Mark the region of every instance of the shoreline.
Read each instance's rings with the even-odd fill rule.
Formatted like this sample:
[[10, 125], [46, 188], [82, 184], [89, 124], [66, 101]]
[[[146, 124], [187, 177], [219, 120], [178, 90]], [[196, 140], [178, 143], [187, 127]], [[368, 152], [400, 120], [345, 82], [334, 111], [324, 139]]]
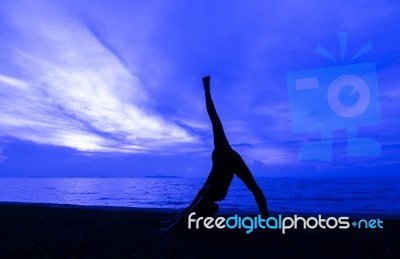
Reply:
[[[178, 213], [184, 209], [182, 208], [177, 209], [171, 208], [132, 207], [116, 206], [87, 205], [70, 204], [56, 203], [41, 203], [19, 202], [14, 202], [0, 201], [0, 206], [7, 205], [27, 206], [40, 207], [45, 207], [79, 209], [95, 210], [114, 211], [131, 211], [163, 213]], [[400, 215], [394, 213], [392, 214], [371, 214], [349, 213], [336, 213], [323, 212], [318, 214], [314, 213], [304, 212], [279, 212], [271, 210], [270, 213], [273, 217], [274, 215], [291, 216], [296, 215], [300, 216], [309, 217], [316, 216], [320, 214], [326, 216], [338, 217], [343, 216], [347, 216], [353, 219], [357, 219], [364, 218], [368, 219], [373, 218], [378, 218], [386, 220], [400, 220]], [[254, 210], [250, 211], [237, 210], [221, 209], [217, 215], [257, 215], [258, 211]]]

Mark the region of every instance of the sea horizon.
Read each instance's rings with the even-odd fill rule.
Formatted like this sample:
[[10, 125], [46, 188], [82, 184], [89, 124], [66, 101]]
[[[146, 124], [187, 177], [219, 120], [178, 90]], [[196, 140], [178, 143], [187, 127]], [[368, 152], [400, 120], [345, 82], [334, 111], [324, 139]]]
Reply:
[[[54, 177], [0, 177], [0, 203], [19, 203], [73, 205], [91, 207], [112, 207], [150, 209], [173, 211], [182, 209], [189, 205], [205, 181], [204, 177], [148, 177], [117, 178], [93, 177], [78, 178]], [[378, 215], [398, 218], [400, 214], [400, 206], [397, 202], [400, 198], [400, 191], [396, 187], [400, 177], [256, 177], [256, 180], [266, 195], [270, 211], [283, 214], [333, 214]], [[252, 194], [240, 180], [235, 177], [225, 200], [219, 202], [221, 213], [245, 212], [252, 213], [257, 213], [258, 209]]]

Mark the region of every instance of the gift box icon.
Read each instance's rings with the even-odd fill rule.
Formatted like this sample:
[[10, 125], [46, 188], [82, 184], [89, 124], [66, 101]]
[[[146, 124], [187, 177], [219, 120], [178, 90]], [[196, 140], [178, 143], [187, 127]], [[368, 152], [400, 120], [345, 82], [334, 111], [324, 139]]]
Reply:
[[378, 156], [381, 152], [381, 145], [374, 139], [358, 136], [358, 127], [382, 123], [382, 119], [379, 98], [379, 93], [375, 63], [371, 62], [355, 64], [351, 62], [373, 48], [370, 42], [366, 43], [349, 61], [345, 63], [345, 49], [347, 37], [346, 33], [339, 33], [342, 58], [342, 65], [327, 51], [321, 45], [317, 45], [316, 52], [339, 64], [334, 66], [287, 73], [287, 83], [291, 113], [293, 131], [298, 134], [313, 133], [321, 133], [321, 139], [308, 142], [299, 149], [299, 156], [300, 160], [332, 161], [332, 130], [347, 129], [347, 156]]

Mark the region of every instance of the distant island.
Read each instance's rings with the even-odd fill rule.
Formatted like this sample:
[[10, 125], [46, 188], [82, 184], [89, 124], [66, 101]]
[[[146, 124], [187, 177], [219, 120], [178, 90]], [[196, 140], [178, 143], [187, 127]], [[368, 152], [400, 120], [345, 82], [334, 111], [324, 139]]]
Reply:
[[151, 175], [147, 176], [144, 176], [144, 178], [182, 178], [181, 176], [165, 175]]

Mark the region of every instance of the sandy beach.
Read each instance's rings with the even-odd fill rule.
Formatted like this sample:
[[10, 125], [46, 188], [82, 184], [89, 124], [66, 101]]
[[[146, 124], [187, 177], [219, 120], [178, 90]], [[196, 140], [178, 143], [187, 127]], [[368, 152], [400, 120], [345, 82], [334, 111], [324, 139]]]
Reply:
[[170, 219], [177, 212], [147, 209], [109, 208], [59, 205], [4, 203], [0, 205], [0, 258], [68, 258], [103, 258], [107, 257], [122, 258], [231, 258], [302, 257], [361, 257], [365, 258], [388, 257], [394, 257], [400, 254], [399, 246], [400, 242], [400, 220], [384, 220], [384, 229], [364, 230], [355, 229], [343, 230], [296, 230], [290, 231], [284, 235], [278, 230], [257, 230], [248, 235], [242, 230], [196, 230], [183, 227], [171, 233], [161, 234], [158, 230], [158, 223]]

